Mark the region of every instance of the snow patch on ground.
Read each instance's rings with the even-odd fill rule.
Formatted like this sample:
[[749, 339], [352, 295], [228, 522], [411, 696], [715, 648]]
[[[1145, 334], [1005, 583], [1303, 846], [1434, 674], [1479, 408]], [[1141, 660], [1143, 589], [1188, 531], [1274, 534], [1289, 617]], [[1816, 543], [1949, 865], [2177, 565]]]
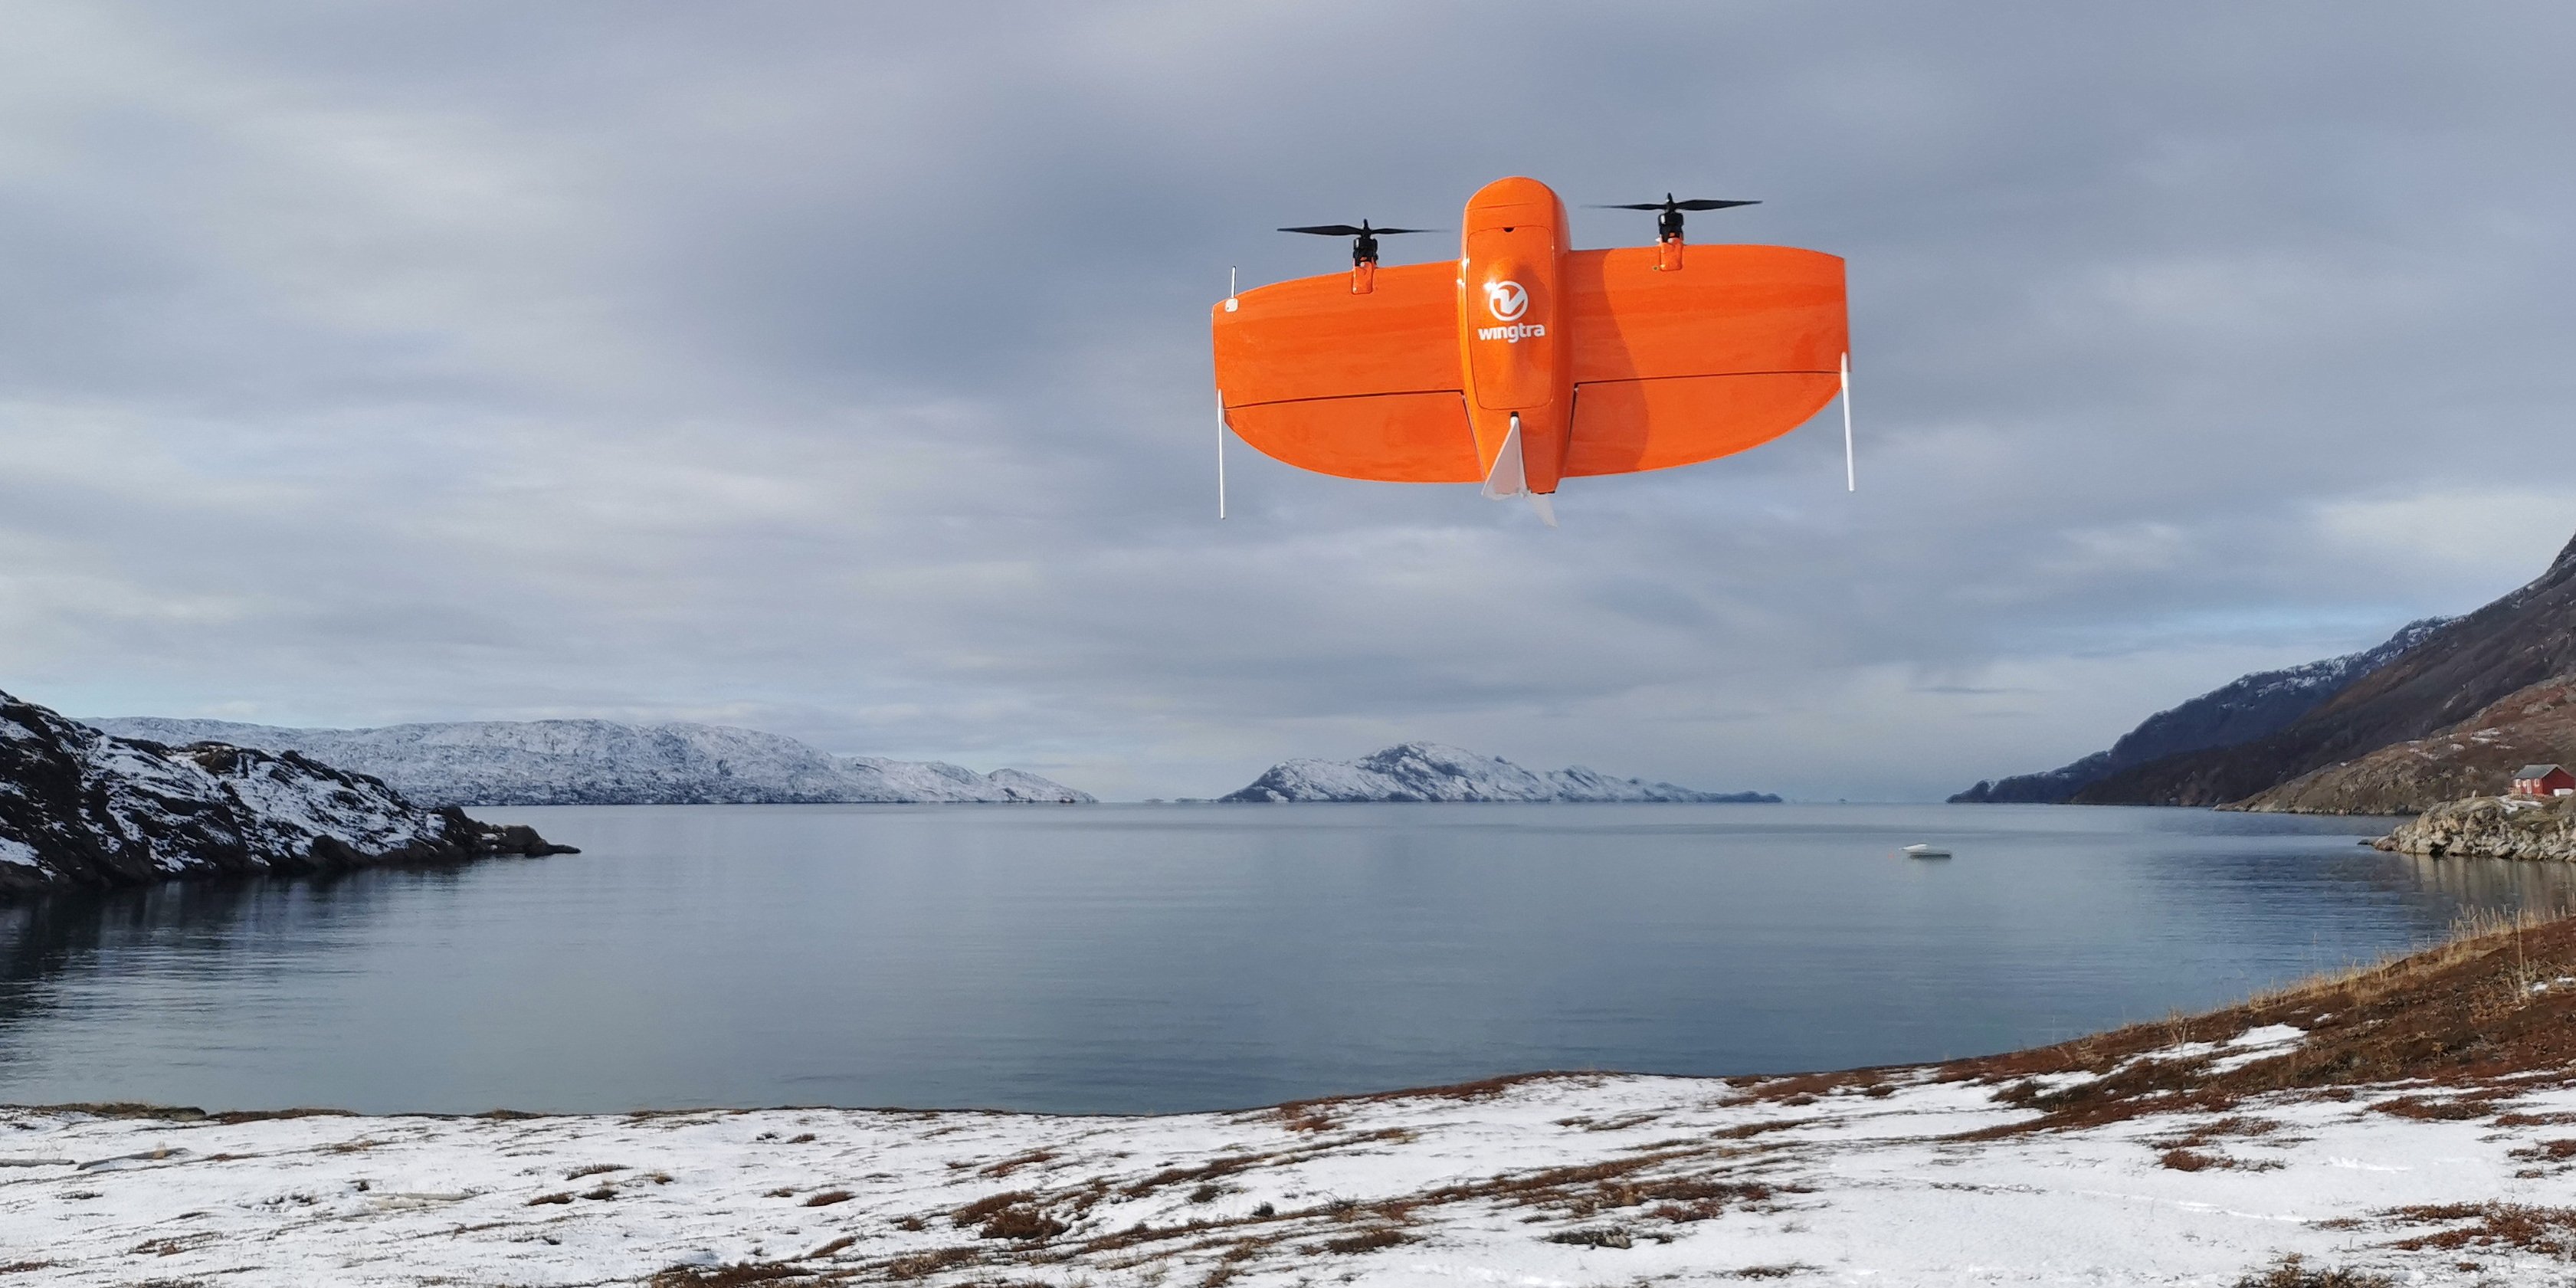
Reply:
[[2226, 1043], [2222, 1049], [2228, 1053], [2211, 1065], [2211, 1073], [2228, 1072], [2261, 1061], [2287, 1054], [2296, 1048], [2306, 1037], [2306, 1031], [2292, 1025], [2277, 1024], [2251, 1029]]
[[[755, 1264], [871, 1282], [1134, 1285], [1453, 1284], [1815, 1283], [1888, 1285], [2227, 1284], [2287, 1253], [2429, 1283], [2571, 1284], [2576, 1266], [2514, 1249], [2408, 1251], [2392, 1245], [2427, 1228], [2390, 1215], [2401, 1206], [2497, 1202], [2576, 1205], [2576, 1173], [2526, 1164], [2548, 1129], [2373, 1113], [2396, 1090], [2366, 1088], [2348, 1101], [2283, 1092], [2212, 1113], [2151, 1114], [2080, 1130], [2015, 1133], [2033, 1114], [1996, 1101], [1991, 1086], [1899, 1076], [1895, 1081], [1785, 1098], [1713, 1081], [1633, 1076], [1547, 1076], [1475, 1092], [1387, 1097], [1250, 1112], [1138, 1118], [809, 1110], [529, 1118], [303, 1117], [237, 1122], [102, 1118], [70, 1110], [0, 1109], [0, 1245], [45, 1264], [44, 1282], [406, 1285], [639, 1283], [667, 1267]], [[2224, 1163], [2186, 1172], [2160, 1162], [2175, 1132], [2222, 1132], [2255, 1117], [2278, 1128], [2215, 1141]], [[2516, 1121], [2576, 1111], [2576, 1091], [2552, 1087], [2515, 1098]], [[2239, 1053], [2287, 1042], [2263, 1031]]]

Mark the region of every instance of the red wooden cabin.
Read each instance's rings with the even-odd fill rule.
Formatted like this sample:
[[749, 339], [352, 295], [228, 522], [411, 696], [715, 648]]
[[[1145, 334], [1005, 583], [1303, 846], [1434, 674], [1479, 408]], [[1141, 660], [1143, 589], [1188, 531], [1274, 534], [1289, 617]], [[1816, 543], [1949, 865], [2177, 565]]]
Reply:
[[2557, 764], [2526, 765], [2515, 773], [2513, 788], [2514, 793], [2545, 797], [2560, 794], [2576, 794], [2576, 774]]

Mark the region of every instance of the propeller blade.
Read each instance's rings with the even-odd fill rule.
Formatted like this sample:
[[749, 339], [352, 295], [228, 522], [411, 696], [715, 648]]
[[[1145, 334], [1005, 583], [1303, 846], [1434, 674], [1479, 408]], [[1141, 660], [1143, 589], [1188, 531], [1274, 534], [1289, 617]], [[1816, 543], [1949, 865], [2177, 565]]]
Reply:
[[1277, 231], [1315, 235], [1336, 236], [1390, 235], [1439, 231], [1432, 229], [1362, 227], [1344, 224], [1331, 225], [1283, 227]]
[[1668, 208], [1686, 211], [1704, 211], [1756, 204], [1762, 204], [1757, 200], [1751, 201], [1701, 199], [1694, 200], [1606, 205], [1596, 205], [1589, 208], [1652, 211], [1660, 211]]

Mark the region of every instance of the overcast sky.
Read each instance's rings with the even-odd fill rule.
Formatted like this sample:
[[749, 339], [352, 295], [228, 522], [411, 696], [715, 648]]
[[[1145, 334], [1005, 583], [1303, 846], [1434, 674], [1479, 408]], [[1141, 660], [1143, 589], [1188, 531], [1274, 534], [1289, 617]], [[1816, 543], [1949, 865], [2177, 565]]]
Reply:
[[[78, 714], [208, 715], [294, 725], [571, 716], [742, 723], [848, 752], [1026, 767], [1115, 799], [1226, 792], [1274, 761], [1435, 738], [1517, 760], [1813, 798], [1926, 798], [2098, 749], [2147, 713], [2249, 671], [2369, 646], [2413, 616], [2465, 610], [2531, 577], [2576, 527], [2576, 146], [2576, 9], [2560, 4], [1247, 4], [7, 3], [0, 29], [0, 688]], [[1475, 187], [1513, 172], [1545, 179], [1573, 205], [1695, 194], [1765, 203], [1691, 220], [1694, 237], [1807, 245], [1849, 258], [1861, 491], [1846, 496], [1834, 418], [1720, 463], [1566, 484], [1557, 531], [1473, 489], [1335, 481], [1233, 450], [1231, 519], [1214, 519], [1207, 313], [1235, 264], [1249, 285], [1341, 267], [1345, 248], [1271, 227], [1352, 219], [1452, 228]], [[1648, 242], [1651, 216], [1578, 209], [1579, 245]], [[1448, 257], [1452, 239], [1390, 240], [1389, 263]]]

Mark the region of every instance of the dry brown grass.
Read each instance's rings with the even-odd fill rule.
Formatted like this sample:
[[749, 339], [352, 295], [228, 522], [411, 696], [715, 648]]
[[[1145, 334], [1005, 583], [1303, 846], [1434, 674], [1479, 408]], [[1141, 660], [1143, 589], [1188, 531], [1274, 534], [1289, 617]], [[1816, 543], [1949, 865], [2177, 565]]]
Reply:
[[[2465, 1119], [2492, 1116], [2510, 1108], [2510, 1091], [2493, 1088], [2495, 1078], [2540, 1073], [2559, 1078], [2576, 1069], [2576, 988], [2530, 991], [2529, 982], [2576, 973], [2576, 919], [2487, 914], [2462, 919], [2454, 937], [2415, 953], [2320, 975], [2205, 1015], [2171, 1017], [2053, 1046], [1942, 1066], [1938, 1077], [1994, 1084], [2001, 1099], [2042, 1111], [2034, 1120], [1975, 1133], [1987, 1137], [2093, 1126], [2152, 1112], [2229, 1112], [2245, 1097], [2287, 1091], [2349, 1096], [2355, 1087], [2413, 1079], [2432, 1083], [2437, 1091], [2391, 1102], [2384, 1111], [2406, 1116]], [[2222, 1043], [2249, 1029], [2289, 1024], [2308, 1034], [2299, 1045], [2226, 1071], [2215, 1070], [2211, 1057], [2136, 1059], [2183, 1041]], [[2088, 1081], [2050, 1092], [2032, 1080], [2039, 1075], [2093, 1074]]]
[[952, 1247], [923, 1253], [897, 1257], [883, 1267], [885, 1278], [895, 1281], [904, 1281], [924, 1278], [958, 1266], [975, 1258], [977, 1254], [972, 1248]]
[[2389, 1246], [2401, 1250], [2456, 1250], [2466, 1248], [2507, 1248], [2576, 1260], [2576, 1209], [2492, 1202], [2476, 1204], [2423, 1205], [2396, 1209], [2383, 1215], [2402, 1224], [2449, 1225], [2449, 1229], [2396, 1241]]
[[1057, 1151], [1040, 1148], [1000, 1160], [978, 1169], [978, 1174], [988, 1178], [1003, 1178], [1024, 1167], [1040, 1165], [1053, 1160], [1059, 1156]]
[[2309, 1266], [2300, 1254], [2288, 1254], [2267, 1270], [2250, 1273], [2236, 1282], [2235, 1288], [2395, 1288], [2397, 1280], [2385, 1275], [2340, 1268], [2316, 1268]]
[[957, 1227], [976, 1227], [980, 1238], [1038, 1242], [1068, 1232], [1070, 1225], [1046, 1212], [1033, 1192], [1012, 1191], [986, 1197], [960, 1209], [950, 1218]]
[[2509, 1156], [2518, 1160], [2562, 1163], [2576, 1157], [2576, 1139], [2559, 1139], [2538, 1142], [2533, 1145], [2511, 1151]]
[[1126, 1185], [1119, 1191], [1127, 1198], [1143, 1198], [1166, 1186], [1185, 1183], [1204, 1183], [1232, 1175], [1281, 1157], [1273, 1154], [1225, 1155], [1201, 1165], [1167, 1169]]
[[1358, 1254], [1401, 1245], [1411, 1241], [1410, 1237], [1399, 1230], [1388, 1228], [1380, 1228], [1329, 1241], [1319, 1246], [1324, 1252], [1339, 1254]]
[[738, 1288], [742, 1285], [779, 1283], [788, 1280], [811, 1279], [798, 1270], [774, 1263], [742, 1263], [708, 1268], [681, 1266], [673, 1267], [656, 1274], [650, 1281], [651, 1288]]

